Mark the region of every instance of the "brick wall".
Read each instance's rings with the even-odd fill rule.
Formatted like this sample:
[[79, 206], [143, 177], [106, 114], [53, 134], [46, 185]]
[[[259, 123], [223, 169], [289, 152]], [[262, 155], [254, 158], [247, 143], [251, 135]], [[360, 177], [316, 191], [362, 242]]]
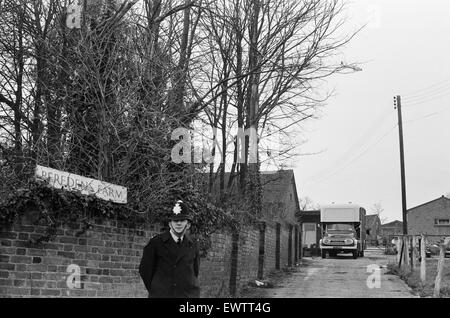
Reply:
[[249, 228], [245, 228], [240, 234], [239, 240], [238, 267], [237, 275], [238, 289], [238, 295], [240, 289], [249, 281], [257, 278], [258, 271], [259, 251], [259, 229]]
[[280, 244], [281, 242], [280, 257], [280, 268], [282, 268], [288, 266], [288, 257], [289, 251], [288, 253], [289, 247], [289, 243], [288, 245], [289, 239], [289, 229], [287, 225], [286, 224], [282, 224], [281, 229], [281, 239]]
[[[161, 231], [161, 226], [147, 226], [136, 229], [127, 228], [126, 224], [114, 221], [99, 222], [84, 233], [80, 233], [80, 226], [74, 223], [69, 227], [59, 227], [54, 241], [45, 242], [38, 246], [32, 246], [28, 240], [40, 238], [46, 229], [42, 226], [35, 225], [24, 219], [9, 228], [0, 228], [0, 297], [147, 297], [147, 293], [138, 273], [138, 269], [144, 247], [152, 236]], [[231, 233], [216, 233], [211, 236], [212, 245], [206, 256], [200, 260], [200, 275], [201, 297], [230, 297], [230, 282], [232, 238]], [[257, 278], [259, 254], [259, 228], [246, 228], [239, 235], [237, 259], [236, 284], [236, 295], [248, 282]], [[265, 233], [264, 276], [275, 269], [275, 224], [267, 224]], [[67, 285], [68, 267], [71, 263], [78, 265], [80, 270], [81, 288], [69, 289]], [[281, 269], [287, 263], [288, 247], [288, 227], [281, 226], [280, 258]]]
[[201, 288], [201, 298], [214, 297], [225, 297], [229, 295], [230, 272], [231, 260], [231, 234], [216, 233], [211, 236], [212, 245], [206, 256], [200, 260], [200, 268], [199, 281]]
[[268, 223], [267, 225], [266, 223], [265, 242], [265, 248], [264, 271], [264, 275], [265, 275], [271, 271], [275, 270], [275, 264], [276, 258], [275, 260], [276, 248], [276, 230], [275, 223], [272, 224]]
[[403, 233], [403, 228], [401, 227], [386, 227], [381, 229], [381, 235], [387, 237], [385, 236], [402, 235]]
[[450, 226], [435, 226], [435, 219], [437, 218], [450, 219], [450, 200], [444, 197], [438, 199], [430, 202], [409, 210], [407, 216], [408, 234], [418, 234], [441, 235], [450, 235]]
[[284, 217], [283, 221], [288, 222], [292, 224], [294, 224], [297, 222], [297, 218], [295, 214], [296, 211], [298, 210], [296, 196], [296, 188], [294, 185], [294, 180], [293, 177], [290, 181], [290, 185], [288, 189], [288, 191], [285, 195], [283, 202], [285, 202], [285, 207], [287, 212], [284, 216]]
[[[112, 221], [102, 224], [96, 224], [89, 230], [83, 234], [79, 235], [80, 228], [74, 224], [69, 228], [58, 228], [55, 240], [43, 243], [39, 246], [34, 246], [29, 243], [29, 239], [38, 239], [44, 232], [45, 228], [24, 221], [9, 228], [2, 228], [0, 232], [0, 296], [21, 296], [36, 297], [40, 296], [71, 297], [146, 297], [147, 294], [138, 273], [138, 269], [143, 249], [149, 238], [161, 230], [153, 225], [145, 229], [130, 229], [125, 226]], [[80, 270], [81, 288], [69, 289], [66, 280], [71, 273], [67, 272], [69, 264], [77, 264]]]

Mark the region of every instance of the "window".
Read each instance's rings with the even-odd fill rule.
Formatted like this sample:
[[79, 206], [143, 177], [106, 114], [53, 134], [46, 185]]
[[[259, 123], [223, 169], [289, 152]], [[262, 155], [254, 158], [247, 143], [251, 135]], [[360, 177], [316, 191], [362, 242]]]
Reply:
[[304, 225], [304, 231], [315, 231], [316, 229], [315, 223], [306, 223], [302, 224]]
[[354, 231], [354, 227], [350, 224], [344, 224], [334, 223], [330, 223], [332, 224], [327, 224], [327, 230], [330, 231]]
[[446, 218], [447, 219], [442, 218], [442, 220], [440, 217], [439, 219], [435, 219], [435, 225], [438, 226], [450, 226], [450, 219]]

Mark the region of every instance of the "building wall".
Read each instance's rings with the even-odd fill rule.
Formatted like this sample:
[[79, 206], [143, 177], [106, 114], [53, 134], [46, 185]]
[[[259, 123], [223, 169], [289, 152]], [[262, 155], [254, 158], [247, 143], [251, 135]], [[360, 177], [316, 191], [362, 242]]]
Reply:
[[366, 234], [366, 242], [369, 244], [376, 244], [378, 243], [378, 239], [381, 234], [381, 223], [379, 219], [377, 217], [373, 222], [370, 227], [367, 228], [365, 228], [370, 230], [370, 234]]
[[276, 228], [275, 223], [267, 223], [266, 225], [265, 240], [265, 247], [264, 270], [264, 275], [274, 270], [275, 270], [276, 258]]
[[382, 227], [381, 230], [381, 235], [384, 236], [397, 235], [401, 235], [403, 234], [403, 230], [402, 226], [395, 226], [391, 227]]
[[286, 202], [286, 208], [287, 212], [285, 216], [284, 221], [288, 223], [295, 224], [297, 223], [297, 219], [295, 214], [297, 210], [295, 187], [294, 186], [294, 180], [292, 179], [290, 183], [289, 189], [284, 198], [284, 202]]
[[[293, 265], [294, 261], [295, 248], [294, 244], [295, 244], [294, 230], [293, 226], [298, 224], [296, 213], [298, 209], [293, 178], [290, 182], [288, 189], [280, 200], [283, 203], [278, 203], [274, 208], [276, 211], [271, 215], [275, 215], [274, 222], [281, 224], [280, 239], [280, 258], [279, 263], [281, 268]], [[290, 225], [293, 228], [290, 230]]]
[[289, 264], [289, 236], [289, 228], [287, 224], [282, 224], [281, 229], [281, 235], [280, 248], [281, 246], [280, 253], [280, 268], [284, 268], [288, 266]]
[[383, 244], [386, 244], [392, 241], [392, 238], [395, 236], [403, 235], [403, 225], [401, 222], [395, 221], [390, 223], [382, 225], [381, 226], [381, 235], [383, 240]]
[[248, 282], [257, 278], [258, 274], [259, 250], [259, 229], [249, 228], [245, 228], [240, 232], [239, 241], [238, 261], [237, 282], [237, 295], [239, 295], [242, 287], [246, 286]]
[[450, 226], [436, 226], [434, 223], [436, 218], [450, 218], [450, 200], [444, 197], [441, 198], [441, 199], [433, 201], [418, 207], [408, 210], [407, 218], [408, 234], [413, 234], [446, 235], [450, 235]]
[[201, 258], [200, 263], [199, 283], [201, 287], [201, 297], [207, 298], [210, 297], [220, 297], [229, 295], [231, 259], [231, 254], [232, 238], [230, 234], [226, 233], [214, 233], [211, 237], [211, 247], [208, 251], [206, 257]]
[[[143, 284], [138, 271], [143, 249], [151, 237], [161, 232], [161, 226], [151, 225], [135, 229], [128, 228], [126, 224], [114, 221], [99, 222], [84, 233], [80, 233], [80, 226], [75, 224], [70, 227], [59, 227], [55, 239], [37, 246], [30, 245], [29, 239], [40, 239], [46, 228], [21, 219], [18, 224], [5, 228], [0, 228], [0, 297], [147, 297], [147, 292]], [[230, 286], [232, 239], [231, 233], [212, 233], [211, 240], [212, 245], [206, 256], [201, 258], [199, 281], [201, 288], [201, 297], [230, 297]], [[248, 227], [242, 230], [239, 235], [237, 259], [236, 284], [236, 296], [249, 281], [257, 278], [259, 257], [259, 228]], [[275, 224], [267, 224], [265, 234], [264, 277], [275, 269], [276, 257], [275, 249], [276, 241], [276, 231]], [[281, 225], [280, 238], [280, 264], [281, 268], [287, 264], [289, 227]], [[71, 264], [77, 264], [80, 270], [81, 288], [69, 289], [67, 285], [67, 279], [71, 273], [66, 272]], [[292, 256], [294, 251], [292, 246]]]
[[[22, 222], [11, 227], [1, 229], [0, 234], [1, 243], [0, 248], [0, 296], [59, 297], [146, 297], [147, 293], [138, 273], [138, 269], [143, 249], [149, 238], [158, 233], [160, 229], [154, 226], [139, 230], [128, 228], [114, 221], [103, 224], [96, 224], [84, 234], [78, 234], [80, 228], [74, 225], [69, 228], [58, 228], [57, 236], [54, 241], [44, 242], [39, 248], [28, 243], [30, 239], [38, 239], [45, 231], [44, 227]], [[80, 269], [81, 288], [69, 289], [66, 281], [69, 275], [68, 266], [75, 263]]]

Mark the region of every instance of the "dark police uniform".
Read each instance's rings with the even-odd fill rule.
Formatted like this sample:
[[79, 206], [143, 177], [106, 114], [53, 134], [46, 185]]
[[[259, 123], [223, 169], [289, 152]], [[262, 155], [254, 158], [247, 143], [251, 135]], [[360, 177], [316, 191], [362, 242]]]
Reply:
[[[200, 290], [198, 282], [199, 266], [199, 252], [197, 243], [190, 238], [185, 234], [181, 243], [177, 244], [170, 233], [167, 231], [153, 237], [145, 247], [140, 265], [139, 272], [147, 290], [150, 298], [198, 298], [200, 295]], [[177, 213], [180, 214], [170, 218], [173, 219], [191, 219], [184, 213]], [[184, 204], [182, 210], [187, 210]]]

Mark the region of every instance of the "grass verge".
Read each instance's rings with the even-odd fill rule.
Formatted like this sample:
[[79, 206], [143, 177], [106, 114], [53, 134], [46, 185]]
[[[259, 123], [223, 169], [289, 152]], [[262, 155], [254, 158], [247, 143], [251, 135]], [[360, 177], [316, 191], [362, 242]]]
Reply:
[[[389, 263], [387, 267], [388, 271], [385, 273], [396, 275], [406, 282], [406, 284], [412, 288], [415, 293], [421, 297], [432, 297], [434, 292], [435, 280], [437, 273], [437, 258], [433, 258], [429, 259], [426, 259], [426, 279], [423, 284], [420, 278], [420, 267], [417, 267], [412, 271], [403, 267], [399, 269], [396, 263]], [[446, 259], [444, 266], [444, 270], [441, 283], [440, 297], [450, 298], [450, 261]]]

